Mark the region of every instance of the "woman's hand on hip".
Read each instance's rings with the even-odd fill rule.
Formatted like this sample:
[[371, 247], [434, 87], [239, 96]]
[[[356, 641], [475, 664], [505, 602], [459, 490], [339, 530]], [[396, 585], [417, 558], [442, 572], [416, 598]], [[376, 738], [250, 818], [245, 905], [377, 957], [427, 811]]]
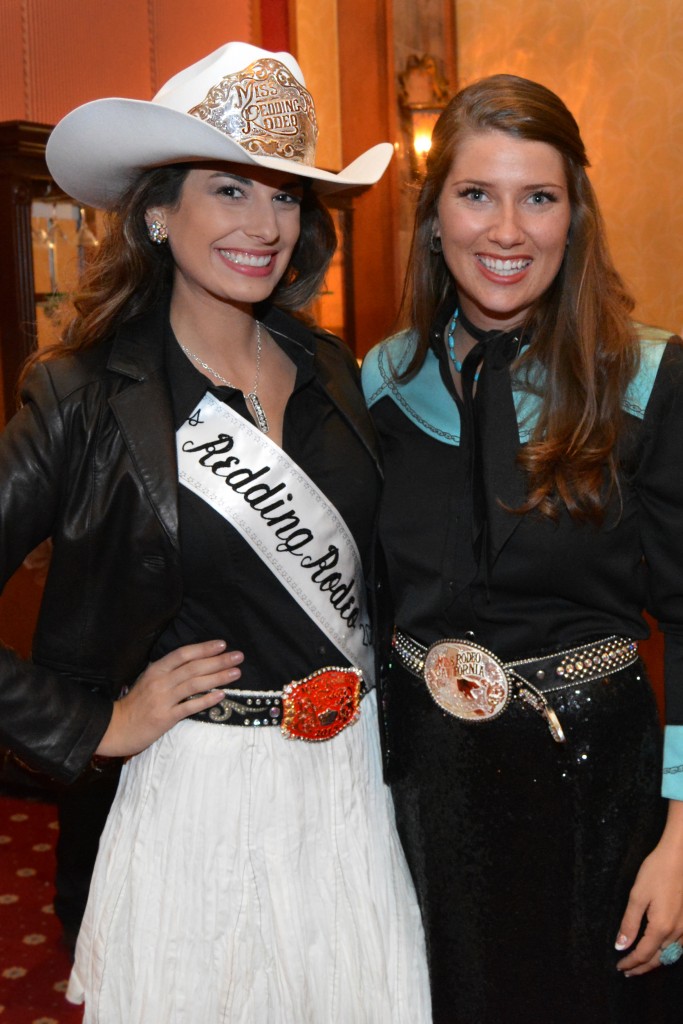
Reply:
[[222, 688], [234, 684], [241, 674], [238, 666], [244, 659], [240, 651], [227, 651], [225, 641], [208, 641], [179, 648], [149, 665], [126, 695], [114, 703], [112, 719], [95, 753], [99, 756], [117, 757], [134, 755], [146, 748], [181, 720], [217, 704], [225, 697]]

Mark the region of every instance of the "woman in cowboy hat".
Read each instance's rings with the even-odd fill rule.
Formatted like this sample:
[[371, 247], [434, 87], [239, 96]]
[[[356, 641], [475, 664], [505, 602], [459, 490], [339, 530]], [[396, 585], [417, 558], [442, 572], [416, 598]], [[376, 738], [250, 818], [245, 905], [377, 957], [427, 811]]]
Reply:
[[316, 294], [335, 246], [334, 228], [318, 194], [375, 183], [387, 165], [392, 147], [378, 145], [337, 175], [314, 167], [316, 124], [313, 102], [293, 57], [231, 42], [173, 78], [151, 102], [108, 98], [79, 107], [57, 125], [48, 144], [47, 161], [58, 185], [80, 202], [112, 210], [108, 234], [75, 299], [76, 313], [59, 348], [35, 360], [23, 383], [22, 406], [0, 441], [2, 581], [43, 538], [52, 537], [53, 554], [31, 663], [0, 651], [0, 714], [3, 741], [40, 768], [68, 782], [99, 757], [128, 759], [101, 844], [68, 996], [85, 1004], [86, 1024], [179, 1024], [183, 1022], [418, 1022], [430, 1019], [419, 917], [381, 778], [375, 714], [372, 640], [364, 573], [369, 568], [379, 476], [373, 431], [364, 408], [353, 358], [339, 341], [291, 316]]

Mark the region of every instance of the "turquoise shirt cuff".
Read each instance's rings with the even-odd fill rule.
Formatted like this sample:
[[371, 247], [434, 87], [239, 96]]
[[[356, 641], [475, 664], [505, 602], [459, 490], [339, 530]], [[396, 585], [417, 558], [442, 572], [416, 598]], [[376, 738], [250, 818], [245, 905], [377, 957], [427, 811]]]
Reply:
[[683, 726], [667, 725], [664, 731], [664, 746], [663, 767], [662, 796], [668, 799], [683, 800]]

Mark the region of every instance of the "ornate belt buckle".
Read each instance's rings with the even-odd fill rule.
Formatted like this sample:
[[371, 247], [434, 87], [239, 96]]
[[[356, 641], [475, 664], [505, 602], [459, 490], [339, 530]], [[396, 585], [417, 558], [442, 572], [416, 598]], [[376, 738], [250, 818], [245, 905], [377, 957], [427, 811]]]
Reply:
[[291, 682], [283, 688], [281, 730], [285, 737], [310, 741], [322, 741], [330, 739], [357, 720], [360, 713], [362, 674], [359, 670], [333, 667], [319, 670], [301, 680]]
[[423, 673], [426, 684], [433, 699], [441, 708], [454, 717], [471, 722], [487, 721], [498, 717], [506, 708], [511, 695], [510, 683], [502, 664], [490, 651], [478, 645], [458, 640], [447, 639], [432, 644], [425, 657]]

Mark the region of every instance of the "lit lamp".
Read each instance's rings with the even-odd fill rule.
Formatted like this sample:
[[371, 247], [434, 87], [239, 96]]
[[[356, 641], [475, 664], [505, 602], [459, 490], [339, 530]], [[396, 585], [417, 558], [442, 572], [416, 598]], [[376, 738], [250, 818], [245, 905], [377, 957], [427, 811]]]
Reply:
[[441, 72], [437, 58], [430, 55], [411, 55], [407, 61], [405, 71], [399, 74], [399, 104], [401, 112], [403, 128], [407, 138], [411, 169], [413, 176], [421, 176], [425, 172], [427, 155], [431, 145], [431, 135], [437, 120], [449, 99], [448, 83]]

